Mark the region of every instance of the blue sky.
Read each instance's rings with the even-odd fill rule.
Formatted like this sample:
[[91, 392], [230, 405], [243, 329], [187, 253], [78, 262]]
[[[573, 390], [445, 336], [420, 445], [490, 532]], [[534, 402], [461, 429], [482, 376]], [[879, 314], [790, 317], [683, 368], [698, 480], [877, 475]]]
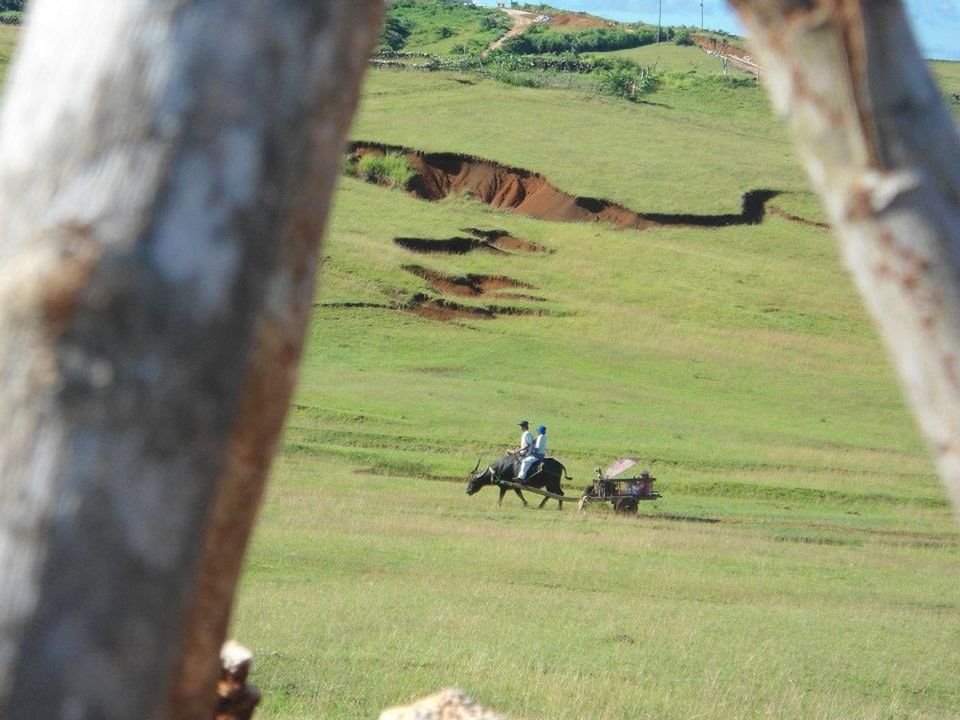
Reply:
[[[922, 49], [928, 58], [960, 60], [960, 0], [905, 0], [906, 4]], [[658, 0], [548, 0], [548, 4], [559, 8], [584, 11], [609, 18], [624, 21], [640, 21], [657, 23]], [[683, 25], [700, 26], [700, 0], [662, 0], [663, 23], [669, 25]], [[704, 25], [710, 29], [722, 29], [741, 34], [742, 30], [733, 12], [724, 0], [703, 0]], [[477, 4], [492, 6], [496, 4], [495, 0], [476, 0]]]

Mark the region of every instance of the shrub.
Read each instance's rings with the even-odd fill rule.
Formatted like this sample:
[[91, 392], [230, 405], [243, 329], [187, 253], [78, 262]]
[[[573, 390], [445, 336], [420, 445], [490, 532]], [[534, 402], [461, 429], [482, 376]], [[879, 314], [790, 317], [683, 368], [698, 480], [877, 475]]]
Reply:
[[683, 90], [697, 89], [702, 90], [750, 87], [755, 85], [755, 81], [748, 77], [738, 77], [733, 75], [725, 76], [719, 73], [699, 73], [695, 68], [684, 71], [671, 71], [664, 74], [661, 79], [664, 86], [674, 89]]
[[490, 76], [499, 82], [516, 87], [527, 87], [531, 88], [538, 87], [538, 80], [532, 73], [524, 72], [516, 72], [499, 68], [491, 71]]
[[496, 12], [484, 16], [480, 19], [479, 24], [480, 29], [485, 31], [500, 30], [508, 30], [512, 25], [509, 18], [506, 14], [500, 12]]
[[22, 23], [23, 13], [20, 11], [9, 11], [0, 11], [0, 24], [15, 25], [19, 25]]
[[626, 66], [622, 66], [600, 72], [597, 89], [599, 93], [636, 101], [643, 95], [653, 92], [658, 88], [660, 81], [660, 75], [648, 69], [635, 66], [631, 68]]
[[448, 26], [443, 25], [436, 28], [436, 34], [437, 38], [441, 40], [451, 37], [455, 34], [454, 30]]
[[384, 50], [400, 50], [405, 44], [411, 32], [411, 28], [409, 24], [398, 18], [393, 16], [388, 16], [385, 21], [381, 33], [378, 44], [377, 51], [381, 52]]
[[485, 48], [487, 45], [475, 39], [469, 39], [464, 43], [456, 45], [450, 49], [450, 54], [465, 55], [479, 55]]
[[633, 33], [617, 28], [610, 29], [592, 29], [579, 32], [563, 33], [545, 32], [541, 30], [528, 31], [508, 39], [502, 47], [509, 52], [517, 54], [553, 54], [609, 51], [643, 46], [656, 42], [656, 29], [642, 28]]
[[382, 156], [374, 155], [365, 155], [356, 163], [356, 174], [367, 181], [381, 184], [385, 184], [401, 189], [407, 189], [411, 181], [417, 174], [406, 157], [399, 153], [389, 152]]
[[691, 46], [695, 43], [691, 33], [688, 29], [684, 28], [676, 32], [673, 39], [674, 43], [681, 46]]

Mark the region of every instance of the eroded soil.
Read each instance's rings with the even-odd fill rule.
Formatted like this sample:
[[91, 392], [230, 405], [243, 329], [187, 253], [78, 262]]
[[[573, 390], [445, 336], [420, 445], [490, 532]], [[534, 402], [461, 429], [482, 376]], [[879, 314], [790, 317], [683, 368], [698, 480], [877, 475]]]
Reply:
[[487, 230], [476, 228], [462, 228], [463, 231], [483, 240], [492, 247], [502, 251], [512, 251], [528, 253], [547, 253], [552, 254], [554, 250], [534, 242], [520, 239], [503, 230]]
[[405, 265], [402, 269], [427, 281], [438, 293], [467, 297], [474, 297], [494, 293], [500, 290], [521, 288], [526, 289], [532, 288], [530, 284], [504, 276], [497, 276], [473, 274], [468, 274], [456, 276], [448, 275], [417, 265]]
[[551, 249], [539, 244], [517, 238], [503, 230], [483, 230], [475, 228], [463, 228], [462, 230], [469, 233], [475, 237], [456, 236], [444, 239], [398, 237], [394, 239], [395, 244], [412, 252], [425, 253], [464, 254], [477, 250], [491, 252], [495, 254], [508, 254], [512, 252], [533, 253], [553, 253]]
[[547, 13], [551, 19], [548, 24], [553, 27], [558, 27], [576, 29], [609, 28], [617, 27], [617, 23], [605, 19], [573, 12], [567, 12], [557, 13], [551, 12]]
[[[652, 227], [679, 226], [708, 228], [762, 223], [768, 211], [790, 221], [821, 228], [825, 226], [767, 205], [781, 192], [770, 189], [755, 189], [742, 194], [740, 213], [716, 214], [641, 213], [608, 200], [571, 195], [554, 186], [540, 174], [477, 157], [452, 153], [430, 153], [402, 147], [369, 142], [355, 142], [351, 149], [354, 161], [365, 155], [382, 155], [389, 152], [405, 155], [416, 174], [410, 184], [409, 193], [425, 201], [435, 202], [454, 194], [466, 194], [497, 209], [510, 210], [542, 220], [558, 222], [603, 222], [622, 229], [644, 230]], [[464, 234], [444, 239], [398, 237], [393, 240], [398, 246], [413, 252], [463, 255], [475, 251], [484, 251], [500, 255], [523, 253], [553, 253], [553, 249], [516, 237], [500, 229], [462, 228]], [[404, 265], [403, 269], [427, 281], [437, 294], [461, 297], [478, 297], [495, 293], [498, 299], [525, 302], [545, 302], [544, 298], [517, 291], [535, 289], [531, 285], [507, 276], [470, 274], [449, 275], [418, 265]], [[428, 319], [447, 322], [467, 319], [492, 319], [500, 315], [542, 315], [550, 312], [542, 309], [507, 306], [471, 306], [417, 292], [404, 302], [384, 304], [368, 303], [332, 303], [324, 306], [344, 308], [374, 308], [411, 313]]]
[[[317, 304], [313, 307], [345, 309], [378, 309], [411, 313], [427, 319], [446, 322], [464, 319], [479, 319], [486, 320], [505, 315], [542, 315], [549, 314], [548, 310], [529, 309], [520, 307], [495, 305], [477, 306], [464, 305], [442, 298], [432, 297], [424, 293], [415, 293], [406, 302], [386, 304], [363, 302], [338, 302]], [[508, 283], [518, 282], [505, 278]]]
[[499, 315], [532, 315], [545, 314], [539, 311], [515, 307], [490, 305], [483, 307], [469, 306], [463, 305], [440, 298], [432, 298], [420, 293], [414, 295], [402, 309], [425, 318], [440, 321], [451, 321], [459, 319], [493, 319]]
[[464, 254], [477, 250], [485, 250], [502, 254], [504, 252], [484, 241], [475, 238], [458, 236], [444, 239], [398, 237], [394, 239], [394, 243], [403, 248], [412, 252], [423, 253]]
[[[368, 142], [355, 142], [350, 150], [356, 159], [368, 154], [381, 155], [390, 152], [404, 155], [416, 173], [410, 184], [410, 193], [426, 201], [439, 201], [453, 194], [463, 193], [497, 209], [510, 210], [538, 219], [557, 222], [604, 222], [619, 228], [640, 230], [663, 226], [714, 227], [758, 224], [764, 219], [767, 201], [778, 195], [779, 191], [767, 189], [750, 190], [741, 197], [741, 213], [712, 215], [692, 214], [639, 213], [609, 200], [572, 195], [559, 189], [540, 174], [477, 157], [453, 153], [430, 153], [402, 147]], [[468, 252], [479, 247], [468, 238], [453, 238], [446, 242], [450, 252]], [[490, 243], [502, 250], [506, 238], [501, 237]], [[443, 251], [439, 248], [419, 251]]]
[[783, 219], [811, 227], [814, 227], [823, 230], [827, 230], [830, 228], [829, 224], [815, 221], [792, 214], [788, 213], [780, 208], [774, 207], [770, 207], [769, 209], [771, 213]]

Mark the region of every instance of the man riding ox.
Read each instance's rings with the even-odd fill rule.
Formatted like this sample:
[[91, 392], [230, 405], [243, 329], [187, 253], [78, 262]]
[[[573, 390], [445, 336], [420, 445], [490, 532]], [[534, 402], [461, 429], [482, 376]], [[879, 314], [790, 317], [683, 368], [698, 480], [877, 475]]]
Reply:
[[534, 444], [534, 440], [529, 428], [529, 424], [527, 420], [521, 420], [518, 424], [522, 432], [519, 447], [507, 450], [507, 455], [520, 459], [524, 458], [529, 454], [532, 449]]
[[532, 466], [539, 461], [543, 461], [546, 457], [547, 449], [547, 444], [546, 427], [542, 425], [537, 427], [538, 435], [530, 452], [521, 461], [517, 475], [517, 479], [522, 483], [525, 479], [527, 474]]
[[[516, 478], [516, 469], [513, 456], [507, 455], [494, 463], [478, 475], [474, 475], [479, 467], [479, 460], [471, 475], [465, 492], [471, 496], [487, 485], [498, 485], [500, 490], [498, 505], [502, 504], [503, 497], [509, 488], [505, 483], [518, 483], [528, 488], [544, 489], [551, 494], [563, 497], [564, 495], [561, 483], [562, 478], [571, 479], [562, 463], [554, 458], [545, 458], [539, 469], [522, 480]], [[528, 504], [519, 488], [514, 486], [514, 490], [525, 506]], [[545, 496], [538, 507], [542, 508], [549, 498]], [[562, 509], [562, 500], [558, 499], [558, 509]]]

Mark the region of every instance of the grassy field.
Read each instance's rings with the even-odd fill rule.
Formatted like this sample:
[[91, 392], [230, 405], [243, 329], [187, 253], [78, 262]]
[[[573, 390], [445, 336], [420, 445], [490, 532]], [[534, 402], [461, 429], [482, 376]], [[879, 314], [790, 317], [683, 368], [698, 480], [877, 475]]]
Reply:
[[[960, 648], [957, 528], [881, 347], [827, 232], [773, 215], [754, 226], [617, 231], [604, 225], [548, 222], [492, 209], [462, 194], [434, 204], [345, 177], [336, 195], [321, 284], [297, 397], [243, 583], [233, 634], [259, 655], [253, 681], [265, 692], [261, 718], [358, 718], [446, 686], [459, 686], [514, 718], [956, 718], [960, 697], [955, 680]], [[666, 87], [639, 105], [568, 91], [515, 88], [468, 75], [371, 72], [351, 137], [425, 149], [467, 153], [540, 172], [565, 191], [615, 200], [641, 212], [709, 215], [738, 212], [741, 193], [762, 187], [782, 191], [769, 205], [810, 220], [823, 220], [794, 155], [759, 88], [730, 88], [708, 83]], [[551, 446], [576, 480], [566, 483], [571, 495], [588, 482], [594, 467], [628, 455], [640, 457], [657, 478], [663, 498], [627, 520], [602, 507], [524, 510], [512, 493], [498, 510], [494, 489], [467, 498], [464, 479], [479, 457], [490, 461], [515, 441], [520, 417], [550, 426]], [[413, 293], [439, 294], [404, 267], [413, 263], [441, 273], [505, 276], [530, 284], [522, 299], [503, 291], [457, 302], [538, 313], [442, 323], [403, 311]], [[467, 227], [502, 230], [553, 249], [554, 254], [415, 254], [396, 246], [394, 237], [447, 238]]]
[[[770, 213], [760, 225], [713, 228], [672, 226], [636, 231], [542, 221], [487, 207], [464, 195], [429, 204], [402, 193], [344, 177], [338, 189], [302, 378], [244, 577], [232, 634], [257, 653], [254, 681], [265, 695], [258, 717], [277, 720], [375, 717], [382, 707], [456, 685], [518, 720], [654, 718], [943, 719], [960, 717], [956, 672], [960, 658], [959, 536], [946, 499], [893, 380], [891, 368], [827, 232]], [[371, 72], [352, 138], [477, 155], [542, 173], [564, 191], [616, 200], [640, 212], [712, 215], [738, 212], [742, 193], [763, 188], [781, 191], [769, 207], [813, 222], [824, 219], [760, 87], [726, 87], [700, 78], [701, 71], [634, 104], [570, 90], [530, 90], [464, 75]], [[515, 442], [520, 417], [550, 426], [551, 446], [573, 477], [566, 490], [575, 497], [597, 466], [631, 454], [652, 470], [664, 497], [634, 518], [618, 518], [606, 507], [524, 510], [512, 493], [498, 509], [494, 490], [464, 495], [466, 472]], [[511, 277], [532, 287], [456, 301], [532, 313], [441, 323], [404, 311], [410, 296], [439, 294], [404, 266], [415, 264], [452, 276], [469, 273]], [[447, 238], [467, 227], [503, 230], [556, 251], [551, 254], [423, 255], [398, 248], [395, 237]], [[638, 62], [683, 71], [713, 60], [688, 48], [661, 46], [625, 51]], [[960, 63], [931, 64], [944, 92], [960, 92]], [[0, 26], [0, 72], [5, 67], [17, 30]]]
[[0, 24], [0, 81], [5, 76], [14, 50], [19, 36], [19, 28], [16, 26]]
[[409, 34], [401, 50], [413, 52], [446, 53], [467, 47], [476, 50], [484, 48], [510, 28], [512, 23], [499, 11], [466, 5], [456, 2], [437, 2], [429, 0], [404, 0], [393, 3], [389, 9], [390, 16], [408, 29]]
[[943, 92], [950, 93], [960, 93], [960, 62], [942, 61], [931, 61], [930, 67], [935, 79]]
[[[723, 68], [721, 60], [704, 52], [700, 48], [692, 46], [680, 46], [666, 42], [648, 46], [604, 53], [590, 53], [595, 57], [620, 58], [628, 59], [642, 66], [653, 67], [663, 71], [686, 72], [692, 70], [702, 73], [721, 73]], [[727, 70], [736, 76], [746, 76], [732, 65]]]

